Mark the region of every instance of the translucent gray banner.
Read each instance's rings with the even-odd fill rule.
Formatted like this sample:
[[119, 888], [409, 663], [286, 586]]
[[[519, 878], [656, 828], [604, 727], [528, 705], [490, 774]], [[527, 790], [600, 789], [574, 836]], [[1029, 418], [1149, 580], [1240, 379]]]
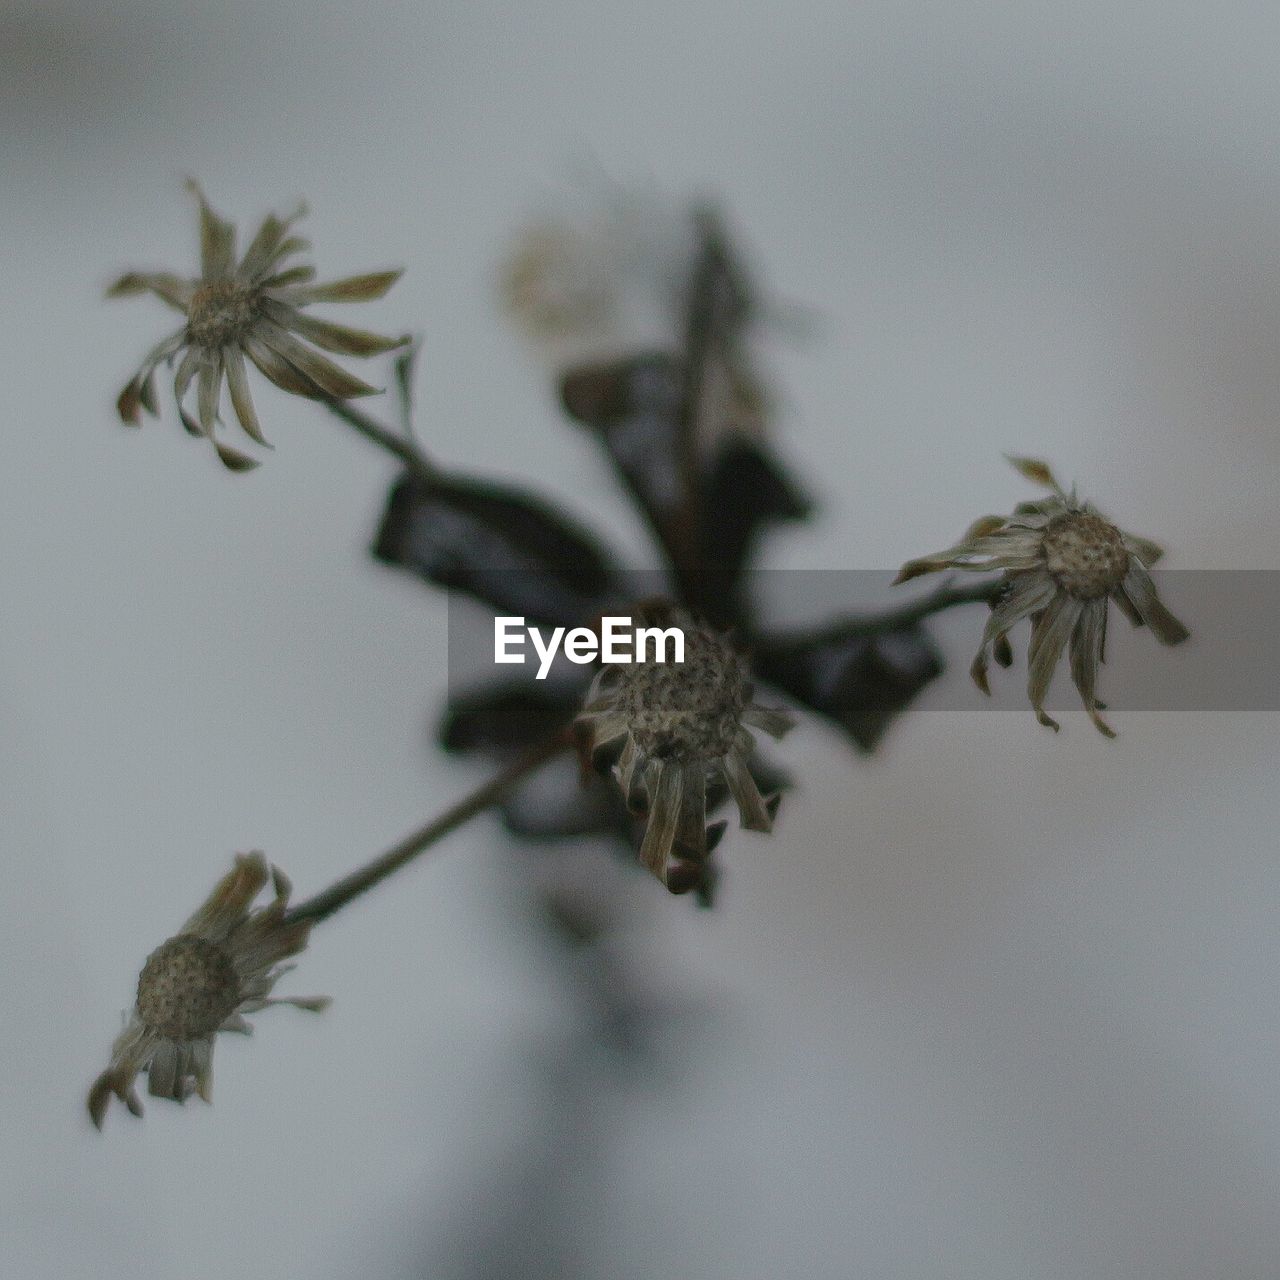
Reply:
[[[1146, 628], [1133, 628], [1114, 605], [1110, 609], [1105, 662], [1099, 673], [1098, 695], [1113, 710], [1183, 710], [1254, 711], [1280, 709], [1280, 660], [1276, 635], [1280, 622], [1280, 572], [1255, 570], [1159, 571], [1152, 576], [1167, 607], [1190, 629], [1191, 639], [1173, 648], [1159, 644]], [[982, 580], [961, 574], [892, 588], [893, 571], [841, 570], [764, 570], [745, 575], [742, 591], [756, 622], [738, 629], [737, 639], [748, 650], [838, 629], [843, 622], [856, 627], [899, 612], [930, 595], [944, 581], [961, 588]], [[980, 601], [944, 609], [921, 620], [948, 669], [925, 688], [913, 706], [938, 710], [1025, 709], [1026, 649], [1031, 626], [1024, 621], [1009, 634], [1016, 658], [1012, 669], [990, 668], [991, 697], [984, 697], [966, 675], [990, 610]], [[450, 594], [448, 672], [450, 694], [473, 693], [486, 684], [535, 680], [540, 663], [531, 640], [524, 641], [525, 664], [495, 662], [494, 611], [456, 591]], [[663, 595], [670, 588], [659, 572], [630, 574], [624, 591], [604, 603], [593, 601], [578, 618], [525, 620], [549, 642], [555, 625], [591, 625], [599, 614], [629, 615], [631, 602]], [[1062, 710], [1080, 706], [1063, 659], [1046, 706]], [[571, 664], [561, 653], [549, 675], [549, 683], [587, 678], [594, 667]], [[511, 584], [506, 599], [537, 601], [538, 581], [528, 574]]]

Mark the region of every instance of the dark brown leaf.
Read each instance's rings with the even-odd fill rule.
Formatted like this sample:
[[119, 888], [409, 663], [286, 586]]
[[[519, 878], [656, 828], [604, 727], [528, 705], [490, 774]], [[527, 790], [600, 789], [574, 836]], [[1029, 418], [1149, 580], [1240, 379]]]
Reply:
[[591, 535], [532, 494], [468, 478], [442, 476], [432, 481], [406, 476], [393, 487], [372, 553], [386, 564], [410, 570], [433, 584], [470, 593], [503, 614], [524, 617], [533, 622], [570, 626], [591, 623], [610, 602], [619, 600], [621, 590], [607, 554]]

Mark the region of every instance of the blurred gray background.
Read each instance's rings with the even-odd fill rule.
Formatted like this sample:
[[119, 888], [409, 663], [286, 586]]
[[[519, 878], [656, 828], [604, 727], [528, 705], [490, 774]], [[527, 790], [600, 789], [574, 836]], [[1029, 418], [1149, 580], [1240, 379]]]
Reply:
[[[1000, 451], [1046, 455], [1124, 525], [1164, 540], [1173, 568], [1274, 568], [1280, 558], [1280, 14], [1274, 5], [947, 3], [264, 3], [260, 0], [7, 0], [0, 8], [3, 459], [0, 463], [0, 819], [7, 887], [0, 899], [0, 1274], [16, 1277], [596, 1277], [1262, 1280], [1280, 1273], [1280, 880], [1274, 715], [1124, 712], [1108, 744], [1074, 711], [1056, 738], [1021, 713], [918, 712], [869, 763], [807, 724], [783, 753], [803, 781], [772, 840], [730, 834], [725, 894], [713, 915], [636, 887], [629, 942], [653, 992], [706, 1011], [677, 1053], [621, 1087], [604, 1070], [567, 1105], [546, 1098], [581, 1066], [560, 981], [507, 885], [515, 859], [486, 818], [389, 888], [321, 928], [288, 990], [336, 997], [324, 1018], [264, 1013], [254, 1040], [219, 1043], [215, 1107], [151, 1105], [143, 1124], [115, 1111], [99, 1137], [81, 1109], [146, 953], [181, 922], [238, 849], [265, 848], [307, 894], [465, 791], [478, 771], [430, 751], [425, 727], [443, 689], [444, 600], [370, 563], [365, 552], [392, 467], [312, 407], [263, 388], [258, 403], [277, 452], [250, 478], [230, 477], [167, 417], [132, 435], [113, 420], [113, 396], [168, 319], [159, 303], [102, 301], [112, 273], [137, 264], [188, 270], [195, 249], [186, 173], [241, 223], [307, 195], [317, 260], [328, 275], [405, 262], [403, 283], [352, 322], [423, 333], [419, 418], [430, 450], [489, 475], [542, 483], [626, 540], [634, 529], [587, 437], [562, 423], [542, 371], [500, 319], [494, 265], [512, 231], [586, 167], [679, 197], [719, 196], [773, 291], [817, 308], [814, 335], [768, 348], [781, 404], [775, 441], [824, 503], [819, 521], [769, 543], [769, 566], [886, 568], [947, 543], [972, 517], [1023, 496]], [[577, 1141], [591, 1154], [564, 1173], [554, 1158]]]

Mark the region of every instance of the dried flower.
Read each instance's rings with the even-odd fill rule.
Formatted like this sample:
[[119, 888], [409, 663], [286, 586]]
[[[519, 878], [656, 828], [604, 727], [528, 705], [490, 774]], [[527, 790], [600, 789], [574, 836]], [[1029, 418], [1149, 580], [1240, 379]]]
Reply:
[[[88, 1109], [95, 1125], [100, 1129], [112, 1094], [119, 1098], [135, 1116], [143, 1110], [133, 1086], [138, 1074], [147, 1070], [149, 1094], [182, 1102], [194, 1091], [211, 1102], [213, 1041], [218, 1031], [251, 1032], [244, 1015], [278, 1003], [318, 1012], [328, 1005], [328, 998], [272, 998], [270, 993], [278, 978], [294, 966], [279, 963], [305, 949], [311, 923], [285, 921], [290, 885], [288, 879], [257, 852], [236, 856], [235, 865], [181, 930], [150, 954], [140, 974], [135, 1005], [125, 1027], [113, 1046], [110, 1067], [96, 1079], [88, 1095]], [[270, 878], [276, 895], [266, 907], [249, 909]]]
[[994, 605], [970, 673], [980, 688], [989, 693], [987, 674], [989, 654], [1006, 667], [1012, 659], [1006, 635], [1017, 622], [1031, 617], [1028, 694], [1039, 722], [1056, 730], [1060, 727], [1042, 708], [1056, 666], [1069, 643], [1071, 676], [1096, 727], [1109, 738], [1116, 734], [1101, 718], [1095, 692], [1097, 670], [1104, 657], [1108, 600], [1113, 600], [1136, 627], [1145, 623], [1159, 641], [1172, 646], [1188, 638], [1188, 630], [1161, 604], [1147, 570], [1163, 553], [1155, 543], [1122, 531], [1101, 517], [1093, 506], [1063, 491], [1045, 462], [1012, 456], [1009, 460], [1024, 477], [1053, 490], [1052, 497], [1019, 505], [1011, 517], [985, 516], [974, 523], [957, 546], [902, 566], [897, 582], [940, 570], [1004, 571], [1004, 590]]
[[[171, 363], [182, 352], [173, 384], [182, 422], [191, 434], [208, 438], [230, 470], [248, 470], [257, 464], [252, 458], [219, 442], [214, 436], [224, 375], [239, 425], [256, 443], [266, 445], [251, 397], [244, 359], [246, 354], [266, 377], [285, 391], [315, 399], [346, 399], [379, 391], [334, 364], [300, 339], [332, 353], [368, 357], [406, 344], [408, 337], [390, 338], [312, 318], [300, 309], [313, 303], [365, 301], [382, 297], [403, 273], [386, 271], [314, 285], [314, 268], [305, 265], [285, 266], [288, 259], [310, 247], [307, 241], [289, 233], [306, 208], [301, 207], [288, 217], [267, 216], [237, 266], [234, 227], [212, 211], [197, 184], [188, 182], [200, 208], [201, 272], [194, 280], [167, 273], [127, 273], [109, 288], [109, 298], [151, 292], [185, 315], [185, 324], [154, 347], [116, 401], [122, 421], [138, 426], [142, 409], [159, 416], [153, 375], [161, 362]], [[183, 405], [194, 381], [197, 388], [197, 411], [194, 418]]]
[[648, 661], [606, 665], [596, 677], [576, 725], [586, 752], [592, 756], [621, 742], [621, 753], [612, 771], [630, 808], [648, 816], [639, 860], [674, 892], [684, 892], [700, 885], [702, 868], [725, 824], [706, 827], [707, 782], [721, 776], [738, 807], [743, 827], [769, 833], [779, 797], [763, 798], [749, 767], [754, 743], [746, 725], [780, 738], [793, 726], [792, 717], [784, 711], [755, 703], [744, 662], [722, 637], [676, 609], [650, 615], [664, 627], [680, 627], [686, 640], [683, 663]]
[[497, 291], [504, 310], [537, 355], [557, 377], [579, 365], [679, 349], [686, 328], [690, 269], [701, 240], [697, 219], [686, 206], [659, 193], [613, 187], [606, 190], [573, 190], [551, 211], [526, 225], [516, 236], [500, 266]]
[[617, 284], [603, 248], [562, 223], [546, 222], [531, 226], [521, 235], [501, 269], [499, 288], [504, 307], [534, 341], [554, 341], [597, 329], [609, 321], [617, 302]]

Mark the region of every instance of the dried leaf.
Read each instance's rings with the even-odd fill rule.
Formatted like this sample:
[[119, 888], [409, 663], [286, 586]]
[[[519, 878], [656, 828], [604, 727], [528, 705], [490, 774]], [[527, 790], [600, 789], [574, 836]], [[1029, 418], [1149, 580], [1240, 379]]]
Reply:
[[778, 635], [756, 642], [753, 665], [757, 674], [841, 728], [862, 752], [874, 751], [890, 724], [933, 679], [940, 675], [945, 665], [935, 645], [922, 627], [915, 623], [895, 630], [868, 633], [865, 627], [850, 622], [808, 634]]
[[701, 506], [700, 557], [696, 579], [684, 585], [695, 595], [690, 604], [716, 625], [725, 626], [739, 622], [750, 610], [739, 597], [743, 589], [743, 575], [751, 561], [761, 537], [771, 525], [805, 520], [811, 514], [811, 504], [764, 446], [741, 437], [731, 437], [724, 442], [711, 465], [704, 486]]
[[431, 583], [471, 594], [505, 614], [556, 625], [584, 625], [594, 620], [609, 603], [621, 599], [621, 588], [609, 557], [591, 535], [532, 494], [467, 478], [442, 476], [430, 482], [407, 475], [394, 485], [372, 553], [384, 563], [410, 570]]
[[[649, 355], [615, 363], [582, 367], [567, 374], [561, 384], [562, 400], [571, 417], [597, 431], [622, 481], [638, 503], [672, 563], [681, 562], [681, 520], [684, 495], [678, 463], [683, 377], [677, 362], [667, 355]], [[680, 588], [687, 604], [720, 626], [738, 621], [743, 608], [738, 598], [741, 575], [764, 530], [772, 523], [805, 519], [811, 505], [761, 443], [733, 433], [722, 439], [710, 455], [698, 458], [697, 525], [693, 532], [696, 565], [685, 565]]]
[[584, 672], [579, 680], [551, 679], [536, 681], [525, 676], [466, 691], [451, 698], [437, 731], [438, 741], [450, 753], [482, 753], [493, 756], [516, 755], [570, 723], [579, 710], [590, 673]]

